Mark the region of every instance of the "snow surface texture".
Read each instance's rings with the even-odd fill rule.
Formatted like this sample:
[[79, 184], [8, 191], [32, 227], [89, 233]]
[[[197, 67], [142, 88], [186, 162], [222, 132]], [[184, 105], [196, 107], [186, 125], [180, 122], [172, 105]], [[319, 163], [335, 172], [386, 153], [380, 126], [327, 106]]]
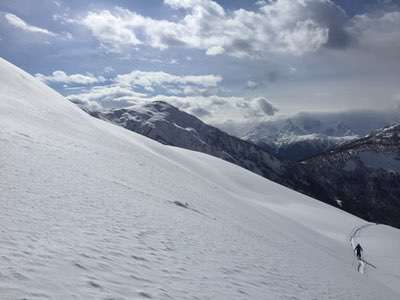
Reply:
[[0, 59], [0, 267], [0, 299], [6, 299], [308, 299], [399, 299], [399, 266], [400, 234], [398, 230], [385, 226], [375, 226], [360, 235], [370, 261], [377, 265], [377, 271], [366, 268], [365, 274], [358, 273], [353, 265], [353, 255], [348, 236], [354, 227], [366, 224], [361, 219], [280, 186], [237, 166], [208, 155], [163, 145], [124, 129], [93, 118], [29, 75]]

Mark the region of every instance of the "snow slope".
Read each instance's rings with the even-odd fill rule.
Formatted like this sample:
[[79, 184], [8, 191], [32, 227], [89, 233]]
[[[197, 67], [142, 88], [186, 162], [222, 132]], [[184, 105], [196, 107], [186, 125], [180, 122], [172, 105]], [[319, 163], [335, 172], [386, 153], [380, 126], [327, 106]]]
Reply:
[[6, 299], [306, 299], [396, 299], [400, 298], [398, 271], [400, 245], [391, 242], [400, 240], [399, 231], [387, 226], [377, 226], [374, 232], [363, 237], [371, 262], [383, 247], [392, 249], [390, 264], [383, 258], [376, 262], [379, 272], [367, 269], [363, 275], [356, 272], [348, 236], [355, 226], [366, 224], [363, 220], [273, 183], [244, 169], [208, 155], [163, 145], [124, 129], [93, 118], [35, 79], [4, 60], [0, 61], [0, 299]]
[[212, 155], [226, 160], [277, 182], [281, 182], [282, 173], [284, 169], [281, 162], [269, 153], [253, 144], [230, 135], [203, 122], [199, 119], [165, 102], [159, 101], [155, 101], [150, 103], [140, 103], [127, 108], [98, 111], [90, 111], [87, 107], [82, 108], [93, 116], [113, 123], [167, 145], [175, 146]]

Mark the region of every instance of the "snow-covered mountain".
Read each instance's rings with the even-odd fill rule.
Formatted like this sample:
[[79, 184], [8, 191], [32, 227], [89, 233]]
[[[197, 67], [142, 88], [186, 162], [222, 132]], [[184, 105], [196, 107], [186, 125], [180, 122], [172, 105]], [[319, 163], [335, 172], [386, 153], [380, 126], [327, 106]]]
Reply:
[[326, 153], [321, 154], [304, 161], [303, 165], [306, 169], [306, 177], [312, 181], [316, 182], [325, 187], [325, 196], [332, 202], [337, 200], [344, 209], [370, 220], [374, 220], [400, 227], [400, 125], [396, 124], [373, 132], [364, 137], [342, 145]]
[[346, 159], [345, 170], [353, 170], [359, 167], [371, 169], [381, 169], [390, 172], [400, 172], [400, 124], [396, 124], [385, 127], [381, 129], [375, 130], [363, 138], [361, 138], [338, 147], [329, 152], [329, 156], [339, 157], [346, 156], [345, 161]]
[[[280, 299], [398, 299], [400, 295], [399, 269], [400, 231], [388, 226], [369, 224], [354, 216], [283, 187], [233, 164], [205, 154], [164, 145], [109, 123], [93, 118], [27, 73], [0, 59], [0, 238], [0, 294], [3, 299]], [[354, 258], [349, 240], [351, 235], [353, 242], [360, 242], [365, 250], [365, 259], [376, 265], [376, 269], [360, 261], [358, 269], [353, 263]]]
[[179, 147], [212, 155], [236, 164], [265, 177], [277, 181], [281, 180], [283, 170], [281, 162], [269, 153], [261, 148], [252, 143], [241, 140], [203, 122], [194, 116], [183, 111], [165, 102], [157, 101], [152, 103], [142, 104], [138, 104], [129, 108], [119, 109], [114, 109], [103, 111], [91, 111], [90, 114], [98, 118], [109, 121], [130, 130], [151, 138], [164, 144]]
[[[341, 178], [344, 170], [338, 169], [327, 173], [323, 163], [318, 161], [313, 165], [299, 164], [278, 160], [262, 147], [231, 136], [216, 128], [206, 124], [195, 117], [164, 102], [155, 102], [146, 104], [140, 104], [124, 109], [116, 109], [105, 111], [90, 112], [93, 116], [113, 123], [163, 143], [216, 156], [236, 164], [283, 185], [345, 210], [374, 222], [378, 222], [400, 227], [400, 210], [397, 204], [391, 205], [400, 195], [400, 191], [393, 182], [398, 177], [389, 176], [392, 180], [380, 178], [391, 185], [382, 193], [376, 185], [370, 184], [367, 193], [364, 189], [362, 195], [357, 188], [351, 187], [345, 191], [341, 189], [341, 182], [335, 187], [326, 181], [326, 176]], [[308, 125], [308, 129], [319, 127], [321, 132], [337, 135], [348, 134], [349, 130], [342, 125], [336, 126], [334, 131], [328, 129], [333, 126], [326, 126], [325, 130], [320, 129], [324, 126], [314, 126]], [[385, 163], [393, 166], [392, 154], [387, 151], [375, 159], [375, 163]], [[350, 171], [346, 173], [346, 185], [359, 180], [359, 173]], [[298, 134], [304, 133], [304, 130], [291, 124], [289, 131]], [[360, 139], [353, 143], [347, 143], [346, 147], [357, 145], [365, 139]], [[339, 197], [347, 200], [345, 205], [337, 201]], [[292, 144], [294, 151], [299, 151], [299, 144]], [[364, 177], [373, 173], [365, 168]], [[310, 138], [306, 142], [312, 146], [314, 140]], [[317, 144], [324, 138], [315, 138]], [[325, 151], [325, 148], [319, 148], [318, 153]], [[390, 192], [391, 196], [387, 198], [386, 191]], [[345, 138], [338, 138], [344, 143]], [[362, 196], [362, 202], [358, 199]]]
[[[279, 158], [295, 161], [299, 161], [326, 151], [349, 141], [356, 139], [365, 135], [372, 130], [383, 127], [400, 119], [398, 112], [362, 111], [347, 111], [349, 112], [323, 113], [300, 113], [294, 116], [260, 123], [244, 131], [235, 132], [237, 136], [255, 143], [261, 146]], [[233, 133], [232, 126], [227, 126], [221, 125], [221, 128]]]

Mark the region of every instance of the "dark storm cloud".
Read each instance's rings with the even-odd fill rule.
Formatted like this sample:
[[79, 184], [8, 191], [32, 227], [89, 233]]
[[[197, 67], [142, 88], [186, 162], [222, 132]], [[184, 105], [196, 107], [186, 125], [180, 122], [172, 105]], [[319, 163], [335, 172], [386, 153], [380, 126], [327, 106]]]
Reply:
[[269, 116], [273, 116], [277, 111], [278, 113], [278, 109], [273, 106], [267, 99], [263, 98], [258, 98], [257, 101], [258, 104], [263, 113]]
[[268, 81], [272, 83], [276, 82], [279, 79], [280, 75], [278, 71], [274, 70], [269, 72], [268, 71], [267, 77]]
[[349, 47], [355, 38], [348, 32], [347, 28], [350, 18], [343, 9], [334, 3], [330, 1], [326, 0], [327, 1], [314, 1], [309, 4], [310, 8], [309, 13], [311, 18], [318, 22], [322, 26], [328, 28], [328, 39], [324, 46], [328, 48], [341, 49]]
[[210, 116], [211, 114], [210, 112], [203, 108], [197, 107], [198, 108], [194, 108], [190, 110], [192, 114], [196, 116], [201, 118], [206, 116]]

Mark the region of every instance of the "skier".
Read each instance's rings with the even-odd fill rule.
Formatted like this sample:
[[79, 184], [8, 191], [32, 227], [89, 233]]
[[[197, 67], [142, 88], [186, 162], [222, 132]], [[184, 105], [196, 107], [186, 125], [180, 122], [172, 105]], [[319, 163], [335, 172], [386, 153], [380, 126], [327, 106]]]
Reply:
[[356, 253], [356, 257], [357, 255], [358, 260], [361, 260], [361, 254], [363, 250], [363, 249], [359, 243], [358, 243], [354, 250]]

